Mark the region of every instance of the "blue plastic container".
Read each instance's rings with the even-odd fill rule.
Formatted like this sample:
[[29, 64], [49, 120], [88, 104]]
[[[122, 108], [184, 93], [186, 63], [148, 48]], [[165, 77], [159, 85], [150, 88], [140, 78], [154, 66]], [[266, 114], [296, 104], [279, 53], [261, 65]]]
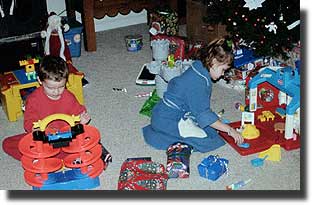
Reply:
[[137, 34], [135, 35], [129, 35], [125, 36], [125, 39], [127, 50], [131, 52], [136, 52], [142, 49], [143, 45], [143, 39], [142, 35]]
[[81, 23], [77, 22], [69, 22], [70, 30], [64, 33], [64, 35], [65, 41], [68, 46], [70, 51], [71, 57], [80, 57], [81, 53], [81, 35], [83, 27], [82, 27]]

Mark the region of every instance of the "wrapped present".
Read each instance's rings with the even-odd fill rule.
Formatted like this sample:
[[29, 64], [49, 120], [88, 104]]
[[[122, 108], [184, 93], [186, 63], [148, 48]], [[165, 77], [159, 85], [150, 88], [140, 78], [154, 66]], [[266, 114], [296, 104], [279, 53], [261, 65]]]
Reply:
[[155, 9], [155, 11], [150, 13], [150, 17], [149, 22], [151, 22], [150, 27], [150, 32], [152, 35], [163, 34], [171, 36], [177, 35], [179, 30], [178, 20], [178, 16], [177, 12], [174, 11], [169, 8], [157, 8], [159, 9]]
[[210, 180], [214, 181], [216, 180], [228, 170], [228, 165], [229, 161], [228, 160], [223, 158], [219, 158], [218, 156], [210, 155], [201, 162], [198, 166], [199, 175]]
[[152, 161], [150, 157], [145, 158], [129, 158], [122, 164], [119, 178], [118, 183], [118, 190], [166, 190], [168, 176], [166, 172], [165, 168], [162, 164], [158, 163]]
[[178, 142], [170, 146], [167, 150], [167, 166], [166, 168], [168, 175], [169, 178], [188, 178], [190, 173], [189, 168], [190, 154], [191, 156], [192, 150], [193, 152], [192, 146], [182, 143]]

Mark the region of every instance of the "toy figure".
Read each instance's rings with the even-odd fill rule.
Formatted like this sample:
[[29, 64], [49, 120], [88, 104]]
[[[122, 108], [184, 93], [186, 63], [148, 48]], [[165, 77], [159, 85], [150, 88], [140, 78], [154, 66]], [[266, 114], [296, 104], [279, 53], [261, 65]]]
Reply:
[[31, 79], [36, 80], [35, 64], [39, 63], [39, 60], [34, 58], [32, 59], [19, 61], [20, 66], [25, 66], [25, 74], [29, 82]]
[[277, 26], [274, 22], [270, 22], [270, 24], [266, 25], [265, 24], [265, 28], [267, 28], [269, 32], [273, 32], [274, 34], [278, 33], [276, 31], [278, 27]]
[[57, 15], [53, 12], [51, 12], [47, 23], [47, 30], [41, 32], [41, 36], [42, 38], [46, 38], [44, 51], [45, 49], [45, 55], [60, 56], [63, 60], [67, 61], [72, 59], [71, 58], [70, 52], [68, 46], [65, 46], [65, 42], [62, 29], [63, 28], [65, 32], [69, 30], [69, 28], [68, 24], [62, 25], [61, 17]]

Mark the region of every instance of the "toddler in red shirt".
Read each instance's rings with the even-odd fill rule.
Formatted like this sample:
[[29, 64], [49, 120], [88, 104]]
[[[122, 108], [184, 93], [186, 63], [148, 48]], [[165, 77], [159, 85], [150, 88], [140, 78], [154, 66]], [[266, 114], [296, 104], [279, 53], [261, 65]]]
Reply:
[[[73, 94], [65, 88], [69, 74], [69, 70], [65, 61], [61, 57], [51, 56], [49, 55], [44, 57], [38, 70], [36, 68], [37, 78], [41, 86], [34, 91], [26, 98], [26, 102], [24, 116], [24, 128], [27, 133], [33, 132], [33, 123], [43, 119], [50, 115], [58, 113], [72, 115], [80, 115], [80, 124], [86, 124], [91, 120], [90, 116], [87, 112], [85, 106], [81, 105]], [[3, 140], [2, 149], [9, 155], [18, 160], [20, 160], [21, 156], [22, 156], [18, 149], [18, 144], [21, 138], [25, 136], [25, 133], [19, 135], [8, 137]], [[47, 127], [58, 130], [67, 125], [67, 122], [60, 120], [56, 120], [49, 123]]]
[[[90, 116], [87, 112], [85, 106], [81, 105], [73, 94], [65, 88], [67, 80], [69, 75], [69, 71], [66, 63], [61, 57], [51, 56], [49, 55], [44, 57], [39, 67], [36, 71], [38, 81], [41, 86], [34, 91], [27, 97], [25, 106], [24, 119], [24, 128], [27, 133], [32, 132], [33, 122], [43, 119], [48, 116], [54, 114], [59, 113], [71, 115], [80, 115], [80, 124], [86, 124], [91, 120]], [[65, 121], [58, 120], [52, 122], [48, 126], [48, 128], [59, 129], [67, 125]]]

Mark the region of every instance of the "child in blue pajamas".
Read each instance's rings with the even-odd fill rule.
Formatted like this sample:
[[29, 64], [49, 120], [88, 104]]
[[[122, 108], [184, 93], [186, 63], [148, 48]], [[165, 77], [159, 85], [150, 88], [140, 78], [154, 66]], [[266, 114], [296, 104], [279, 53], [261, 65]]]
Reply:
[[210, 102], [212, 87], [212, 80], [218, 80], [230, 66], [233, 60], [231, 49], [227, 44], [226, 39], [218, 39], [208, 44], [206, 55], [201, 57], [203, 61], [195, 60], [190, 67], [181, 75], [172, 79], [168, 84], [167, 90], [164, 94], [163, 99], [156, 104], [152, 111], [151, 124], [143, 128], [143, 134], [146, 142], [155, 148], [165, 150], [171, 145], [177, 142], [185, 143], [192, 146], [194, 151], [207, 152], [214, 150], [225, 144], [223, 140], [219, 135], [217, 130], [227, 132], [234, 140], [237, 144], [241, 144], [243, 141], [241, 134], [228, 125], [221, 122], [216, 114], [210, 109]]

